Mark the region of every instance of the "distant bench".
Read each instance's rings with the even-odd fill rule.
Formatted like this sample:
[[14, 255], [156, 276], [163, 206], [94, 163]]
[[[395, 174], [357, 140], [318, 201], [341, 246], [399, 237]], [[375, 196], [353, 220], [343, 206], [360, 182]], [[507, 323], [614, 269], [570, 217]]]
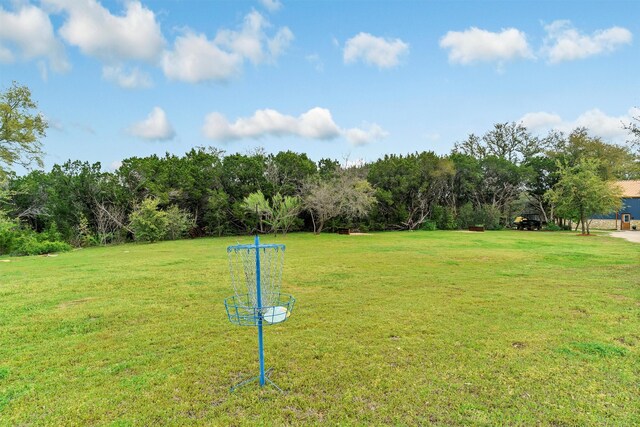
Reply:
[[351, 231], [349, 228], [338, 228], [338, 234], [345, 235], [350, 235]]
[[484, 226], [469, 226], [468, 229], [468, 231], [479, 232], [484, 232], [485, 230]]

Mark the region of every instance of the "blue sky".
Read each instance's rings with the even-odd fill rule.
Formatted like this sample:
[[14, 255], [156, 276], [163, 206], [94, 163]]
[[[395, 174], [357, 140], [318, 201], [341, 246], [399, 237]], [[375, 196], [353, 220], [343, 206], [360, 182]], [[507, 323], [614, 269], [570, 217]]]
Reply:
[[213, 146], [234, 154], [261, 147], [268, 152], [287, 150], [306, 153], [316, 160], [326, 158], [373, 161], [384, 154], [431, 150], [443, 155], [470, 133], [484, 134], [495, 122], [523, 122], [532, 132], [543, 134], [553, 128], [568, 131], [581, 125], [610, 142], [623, 143], [627, 136], [620, 123], [638, 115], [640, 11], [639, 1], [296, 1], [274, 0], [238, 1], [196, 1], [0, 0], [0, 85], [4, 90], [15, 80], [30, 87], [50, 125], [44, 144], [46, 168], [69, 159], [101, 162], [106, 170], [115, 168], [123, 158], [168, 152], [180, 155], [196, 146]]

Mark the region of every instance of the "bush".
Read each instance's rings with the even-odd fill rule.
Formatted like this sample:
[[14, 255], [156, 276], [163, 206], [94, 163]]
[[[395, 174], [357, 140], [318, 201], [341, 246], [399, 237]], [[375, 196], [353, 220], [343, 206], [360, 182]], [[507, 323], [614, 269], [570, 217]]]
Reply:
[[165, 238], [169, 240], [175, 240], [184, 237], [193, 224], [192, 216], [186, 211], [180, 210], [177, 205], [172, 205], [166, 212], [166, 218], [167, 222], [166, 227], [166, 234]]
[[564, 229], [561, 227], [553, 222], [549, 222], [545, 227], [546, 230], [551, 231], [561, 231]]
[[95, 246], [99, 244], [98, 239], [92, 233], [89, 224], [88, 220], [84, 214], [81, 214], [78, 224], [76, 228], [75, 238], [72, 239], [72, 243], [76, 246], [82, 247]]
[[491, 205], [485, 204], [478, 208], [474, 208], [471, 203], [467, 203], [460, 208], [457, 219], [457, 225], [461, 228], [467, 228], [471, 226], [483, 226], [488, 230], [494, 230], [501, 229], [500, 219], [501, 215], [499, 209]]
[[471, 203], [467, 203], [460, 207], [458, 212], [457, 221], [458, 226], [463, 229], [466, 229], [470, 226], [475, 226], [475, 211]]
[[65, 252], [71, 250], [72, 248], [69, 244], [59, 241], [39, 240], [39, 235], [32, 232], [27, 232], [16, 239], [14, 250], [12, 251], [12, 255], [38, 255], [57, 252]]
[[501, 214], [499, 209], [491, 205], [483, 204], [477, 212], [476, 210], [475, 223], [480, 224], [484, 224], [485, 229], [490, 230], [496, 230], [502, 228], [500, 221]]
[[424, 221], [421, 227], [422, 230], [430, 231], [434, 231], [437, 229], [437, 225], [435, 221], [431, 220], [428, 220]]
[[433, 210], [432, 218], [436, 223], [437, 228], [441, 230], [449, 230], [456, 229], [457, 225], [455, 217], [452, 209], [444, 206], [436, 205]]
[[129, 226], [133, 232], [135, 241], [154, 242], [160, 240], [167, 234], [167, 229], [168, 221], [166, 212], [158, 210], [159, 201], [157, 199], [147, 198], [130, 214], [129, 218], [130, 222]]
[[7, 254], [11, 253], [15, 243], [15, 241], [20, 235], [18, 222], [14, 221], [7, 218], [0, 212], [0, 255]]

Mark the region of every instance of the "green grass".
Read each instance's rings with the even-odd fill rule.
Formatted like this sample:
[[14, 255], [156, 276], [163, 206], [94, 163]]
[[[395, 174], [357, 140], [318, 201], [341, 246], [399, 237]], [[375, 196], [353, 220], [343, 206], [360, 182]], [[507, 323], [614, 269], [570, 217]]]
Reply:
[[392, 425], [640, 425], [640, 245], [606, 237], [581, 237], [571, 233], [515, 232], [410, 232], [352, 236], [296, 234], [281, 238], [265, 237], [262, 241], [287, 244], [283, 289], [298, 299], [292, 317], [283, 324], [265, 328], [266, 364], [275, 368], [271, 378], [286, 392], [251, 384], [231, 394], [228, 387], [257, 372], [256, 328], [232, 326], [227, 319], [222, 300], [231, 294], [225, 246], [251, 238], [223, 238], [87, 249], [52, 257], [13, 258], [0, 264], [0, 425], [297, 425], [301, 424]]

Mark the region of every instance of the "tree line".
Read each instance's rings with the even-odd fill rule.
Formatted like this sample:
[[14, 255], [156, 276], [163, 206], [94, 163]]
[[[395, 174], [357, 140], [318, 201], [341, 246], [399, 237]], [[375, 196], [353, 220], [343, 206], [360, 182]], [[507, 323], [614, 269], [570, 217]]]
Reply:
[[[628, 147], [608, 143], [580, 128], [567, 135], [555, 131], [538, 138], [518, 123], [499, 123], [482, 135], [471, 134], [446, 156], [428, 150], [404, 155], [391, 154], [367, 164], [351, 167], [329, 158], [314, 162], [306, 154], [287, 151], [271, 154], [261, 151], [229, 154], [213, 147], [197, 147], [180, 156], [172, 154], [128, 158], [113, 172], [104, 171], [101, 164], [70, 160], [46, 172], [39, 169], [18, 177], [11, 169], [12, 165], [38, 162], [41, 157], [39, 139], [45, 135], [46, 123], [36, 112], [29, 90], [16, 84], [0, 96], [0, 253], [40, 253], [75, 246], [101, 245], [129, 241], [151, 241], [189, 237], [259, 233], [286, 233], [293, 230], [320, 232], [344, 227], [363, 231], [386, 230], [455, 229], [479, 224], [491, 230], [509, 226], [519, 212], [537, 212], [552, 227], [563, 227], [569, 220], [587, 227], [590, 215], [615, 211], [620, 196], [610, 184], [611, 180], [639, 178], [638, 154]], [[592, 200], [575, 200], [575, 186], [583, 186], [584, 198]], [[591, 197], [596, 193], [606, 197]]]

